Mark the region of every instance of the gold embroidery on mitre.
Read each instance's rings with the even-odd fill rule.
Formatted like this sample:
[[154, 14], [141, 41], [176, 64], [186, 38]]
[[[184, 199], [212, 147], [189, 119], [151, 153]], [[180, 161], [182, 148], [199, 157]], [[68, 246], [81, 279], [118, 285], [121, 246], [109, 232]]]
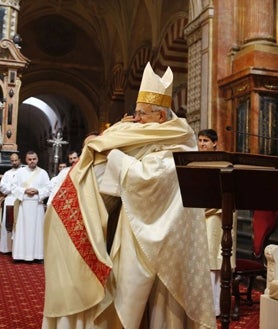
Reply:
[[137, 100], [137, 104], [139, 102], [151, 104], [165, 107], [169, 108], [171, 107], [172, 97], [168, 95], [151, 92], [145, 91], [139, 91]]

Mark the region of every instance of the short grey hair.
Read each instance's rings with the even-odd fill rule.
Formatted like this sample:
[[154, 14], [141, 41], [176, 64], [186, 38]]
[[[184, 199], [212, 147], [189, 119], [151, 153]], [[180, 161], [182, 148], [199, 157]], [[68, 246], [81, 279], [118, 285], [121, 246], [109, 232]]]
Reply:
[[153, 103], [152, 108], [152, 110], [155, 111], [164, 111], [166, 114], [166, 120], [168, 121], [172, 119], [173, 118], [172, 111], [170, 108], [162, 107], [164, 106], [154, 105]]

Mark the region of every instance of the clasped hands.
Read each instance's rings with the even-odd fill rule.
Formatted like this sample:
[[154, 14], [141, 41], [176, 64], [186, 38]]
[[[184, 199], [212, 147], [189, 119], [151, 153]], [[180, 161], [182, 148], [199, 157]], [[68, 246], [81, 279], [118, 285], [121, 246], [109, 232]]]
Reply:
[[32, 196], [36, 194], [38, 194], [38, 190], [34, 188], [28, 188], [25, 190], [25, 194], [29, 195], [27, 196]]

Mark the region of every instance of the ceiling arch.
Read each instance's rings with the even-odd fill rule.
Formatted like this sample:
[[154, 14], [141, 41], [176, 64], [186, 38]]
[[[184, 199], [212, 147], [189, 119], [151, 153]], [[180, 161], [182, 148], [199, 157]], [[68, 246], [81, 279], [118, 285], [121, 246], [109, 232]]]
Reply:
[[[20, 92], [20, 104], [29, 97], [37, 97], [49, 105], [60, 118], [70, 143], [79, 143], [83, 136], [94, 130], [102, 130], [108, 121], [112, 123], [134, 107], [143, 70], [145, 64], [149, 59], [157, 70], [163, 70], [163, 66], [171, 64], [175, 69], [184, 64], [180, 34], [182, 30], [182, 24], [176, 22], [188, 14], [190, 0], [143, 0], [109, 0], [103, 1], [89, 0], [85, 1], [73, 0], [50, 0], [46, 1], [22, 1], [18, 17], [18, 32], [22, 38], [21, 49], [22, 54], [31, 61], [28, 68], [22, 75], [22, 84]], [[54, 128], [49, 129], [47, 122], [42, 134], [36, 138], [40, 139], [50, 138]], [[183, 83], [187, 76], [182, 73], [174, 72], [178, 77], [179, 84]], [[33, 117], [40, 114], [33, 108]], [[50, 134], [44, 138], [43, 134]]]
[[[24, 158], [27, 151], [32, 150], [37, 153], [39, 158], [39, 162], [41, 166], [47, 169], [48, 158], [47, 153], [47, 140], [51, 127], [50, 122], [46, 114], [34, 105], [25, 103], [21, 105], [20, 110], [18, 116], [18, 121], [19, 123], [17, 131], [17, 136], [18, 150], [21, 158], [24, 164]], [[30, 123], [34, 123], [31, 126]]]
[[[29, 82], [26, 87], [22, 91], [20, 95], [21, 102], [28, 98], [33, 96], [38, 98], [38, 95], [53, 95], [52, 97], [50, 96], [45, 97], [44, 100], [47, 103], [53, 99], [58, 99], [60, 98], [68, 100], [68, 104], [72, 104], [78, 108], [87, 125], [88, 131], [92, 130], [97, 129], [99, 122], [97, 111], [93, 106], [92, 101], [89, 96], [87, 96], [79, 89], [75, 87], [68, 85], [64, 82], [44, 80], [45, 81], [40, 80], [40, 82]], [[63, 112], [64, 116], [68, 108], [64, 105], [59, 107], [59, 112]]]
[[59, 116], [59, 112], [55, 111], [46, 103], [40, 99], [35, 97], [31, 97], [22, 102], [22, 106], [27, 105], [29, 105], [35, 107], [44, 113], [49, 123], [51, 131], [55, 132], [54, 131], [62, 127], [61, 117]]

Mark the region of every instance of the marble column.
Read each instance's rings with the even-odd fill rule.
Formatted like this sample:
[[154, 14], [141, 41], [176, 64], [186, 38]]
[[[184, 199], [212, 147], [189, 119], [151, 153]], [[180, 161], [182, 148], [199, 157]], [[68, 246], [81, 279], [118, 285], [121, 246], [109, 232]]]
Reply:
[[274, 0], [244, 0], [243, 4], [244, 22], [244, 44], [252, 42], [256, 42], [263, 43], [267, 42], [274, 43], [275, 41], [275, 37], [274, 33], [275, 29], [274, 22], [275, 15]]

